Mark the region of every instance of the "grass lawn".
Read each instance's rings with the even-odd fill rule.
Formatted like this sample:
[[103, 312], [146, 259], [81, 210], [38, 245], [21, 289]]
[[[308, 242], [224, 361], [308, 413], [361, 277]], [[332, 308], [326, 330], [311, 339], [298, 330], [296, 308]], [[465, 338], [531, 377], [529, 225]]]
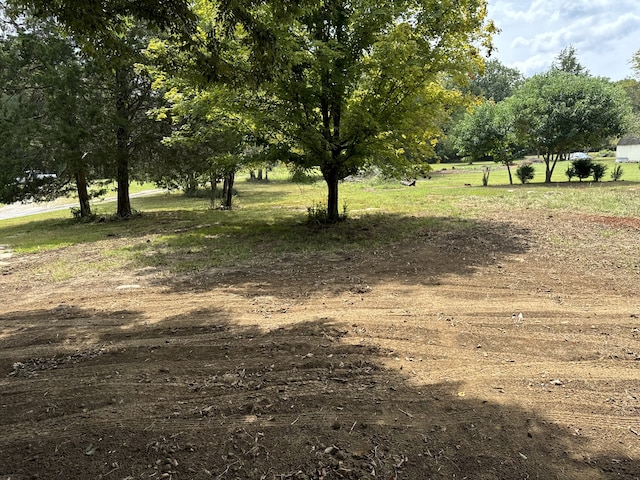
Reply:
[[[329, 228], [317, 228], [311, 236], [307, 224], [307, 208], [324, 203], [327, 188], [319, 176], [311, 183], [291, 184], [287, 169], [279, 168], [270, 173], [268, 183], [249, 183], [243, 173], [235, 185], [238, 191], [232, 211], [211, 210], [207, 199], [191, 199], [176, 193], [164, 193], [132, 199], [132, 207], [143, 214], [131, 220], [83, 223], [73, 220], [67, 210], [0, 221], [0, 239], [18, 253], [35, 252], [115, 237], [138, 238], [137, 244], [115, 249], [111, 256], [121, 262], [135, 261], [153, 265], [165, 265], [177, 271], [190, 271], [225, 265], [258, 261], [257, 253], [267, 244], [280, 254], [305, 252], [317, 250], [330, 251], [356, 248], [373, 243], [385, 244], [413, 235], [417, 229], [449, 220], [471, 220], [480, 210], [501, 211], [515, 208], [575, 212], [626, 217], [640, 216], [640, 169], [635, 165], [625, 165], [624, 181], [540, 183], [544, 176], [544, 164], [535, 163], [536, 177], [532, 183], [508, 185], [507, 168], [493, 164], [475, 164], [435, 165], [428, 178], [419, 178], [416, 187], [405, 187], [397, 181], [371, 178], [343, 182], [340, 187], [340, 197], [347, 210], [349, 221]], [[212, 251], [211, 255], [195, 261], [177, 252], [193, 252]], [[115, 203], [104, 202], [96, 207], [98, 214], [110, 215]], [[482, 167], [491, 167], [489, 186], [482, 187]], [[554, 179], [561, 179], [567, 162], [556, 165]], [[133, 185], [132, 193], [151, 187]], [[152, 238], [156, 245], [151, 256], [148, 244]], [[606, 159], [610, 171], [614, 165], [613, 159]]]

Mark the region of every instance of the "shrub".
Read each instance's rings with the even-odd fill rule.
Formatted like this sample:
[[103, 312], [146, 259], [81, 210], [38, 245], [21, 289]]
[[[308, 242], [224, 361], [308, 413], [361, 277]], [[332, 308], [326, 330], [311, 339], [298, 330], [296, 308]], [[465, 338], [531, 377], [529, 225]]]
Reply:
[[581, 158], [572, 161], [572, 166], [576, 177], [581, 181], [586, 178], [592, 175], [593, 163], [592, 159], [588, 158]]
[[516, 171], [516, 175], [523, 185], [530, 181], [534, 179], [535, 173], [535, 168], [530, 163], [526, 163], [519, 166]]
[[616, 165], [613, 170], [611, 174], [612, 181], [616, 181], [620, 180], [623, 175], [623, 169], [621, 165]]
[[573, 165], [569, 165], [566, 170], [565, 174], [567, 177], [569, 182], [571, 182], [572, 178], [576, 176], [576, 172], [574, 167]]
[[591, 167], [591, 173], [593, 177], [594, 182], [599, 182], [604, 176], [608, 168], [605, 164], [594, 163]]
[[[313, 225], [327, 225], [335, 222], [329, 220], [328, 208], [322, 204], [315, 204], [312, 206], [307, 208], [307, 214], [308, 212], [307, 220], [308, 224]], [[345, 203], [343, 206], [343, 212], [336, 221], [338, 222], [345, 221], [347, 218], [347, 207]]]

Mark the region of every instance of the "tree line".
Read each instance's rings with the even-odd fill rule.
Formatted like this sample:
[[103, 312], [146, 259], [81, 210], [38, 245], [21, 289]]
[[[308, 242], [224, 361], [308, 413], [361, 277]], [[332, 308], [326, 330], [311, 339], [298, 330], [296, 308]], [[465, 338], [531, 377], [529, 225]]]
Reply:
[[172, 0], [156, 2], [10, 0], [4, 4], [0, 20], [4, 25], [0, 46], [0, 201], [45, 199], [74, 189], [79, 200], [78, 216], [91, 216], [91, 196], [102, 194], [99, 180], [114, 179], [117, 183], [117, 217], [128, 218], [132, 213], [128, 190], [131, 180], [144, 180], [190, 192], [207, 185], [214, 196], [219, 182], [223, 182], [223, 205], [230, 209], [235, 174], [241, 167], [260, 168], [280, 161], [301, 172], [319, 168], [327, 187], [327, 221], [339, 221], [339, 181], [374, 166], [385, 175], [410, 176], [451, 155], [493, 159], [507, 165], [524, 149], [535, 150], [544, 157], [549, 181], [556, 161], [571, 150], [589, 148], [627, 130], [630, 105], [638, 109], [637, 81], [631, 80], [618, 84], [590, 76], [578, 63], [573, 50], [562, 52], [552, 70], [529, 79], [493, 60], [486, 61], [496, 28], [486, 15], [486, 2], [477, 0], [326, 1]]
[[[632, 101], [640, 86], [636, 80], [630, 79], [615, 83], [605, 78], [591, 76], [586, 68], [580, 64], [575, 47], [569, 46], [561, 51], [547, 71], [525, 79], [516, 71], [496, 64], [492, 70], [502, 80], [496, 84], [510, 87], [495, 89], [484, 79], [480, 82], [479, 101], [460, 117], [452, 129], [451, 136], [458, 153], [472, 161], [491, 159], [510, 168], [514, 160], [527, 151], [541, 156], [545, 166], [545, 182], [550, 183], [557, 161], [568, 159], [571, 152], [585, 152], [608, 144], [627, 132], [636, 129], [640, 103]], [[511, 170], [508, 175], [512, 183]], [[638, 72], [637, 59], [635, 68]]]

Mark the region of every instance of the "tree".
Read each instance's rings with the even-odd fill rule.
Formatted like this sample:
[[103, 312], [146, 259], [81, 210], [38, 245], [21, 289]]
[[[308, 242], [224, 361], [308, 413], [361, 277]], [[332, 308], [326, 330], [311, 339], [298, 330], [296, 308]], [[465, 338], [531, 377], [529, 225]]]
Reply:
[[6, 202], [28, 199], [42, 200], [67, 193], [69, 185], [74, 185], [79, 199], [79, 215], [85, 217], [91, 215], [89, 186], [92, 169], [87, 153], [93, 147], [100, 100], [95, 93], [97, 86], [93, 81], [90, 64], [81, 56], [74, 43], [58, 34], [52, 24], [30, 21], [27, 27], [18, 24], [13, 34], [0, 40], [0, 75], [2, 79], [0, 111], [4, 140], [0, 149], [0, 162], [3, 166], [2, 197]]
[[577, 49], [572, 45], [570, 45], [561, 50], [561, 51], [552, 63], [551, 68], [552, 71], [560, 71], [576, 75], [589, 75], [589, 71], [580, 63], [577, 57]]
[[[129, 192], [132, 163], [142, 157], [147, 161], [156, 156], [163, 133], [160, 128], [161, 123], [152, 121], [146, 114], [147, 110], [158, 105], [159, 98], [151, 88], [151, 82], [144, 69], [139, 66], [143, 59], [142, 52], [149, 40], [148, 27], [127, 14], [161, 25], [185, 26], [184, 21], [191, 16], [181, 11], [187, 7], [180, 2], [165, 2], [153, 9], [146, 2], [94, 2], [90, 0], [82, 4], [72, 1], [64, 2], [20, 1], [9, 1], [8, 13], [14, 18], [24, 17], [37, 20], [66, 31], [65, 38], [74, 45], [74, 53], [82, 58], [82, 65], [89, 65], [92, 70], [83, 80], [91, 78], [102, 109], [102, 123], [98, 129], [96, 119], [85, 124], [75, 122], [77, 133], [84, 125], [93, 125], [98, 133], [94, 137], [96, 145], [84, 151], [82, 158], [93, 157], [108, 158], [112, 160], [112, 168], [105, 168], [117, 181], [117, 217], [126, 218], [132, 215]], [[182, 13], [176, 19], [169, 19], [162, 16], [174, 11]], [[67, 122], [68, 131], [73, 131], [73, 125]], [[88, 202], [81, 201], [81, 205], [88, 207]]]
[[521, 72], [517, 69], [508, 67], [504, 65], [497, 59], [492, 59], [487, 61], [483, 72], [475, 75], [471, 80], [469, 89], [472, 94], [493, 101], [497, 103], [511, 96], [514, 90], [518, 88], [523, 82], [524, 78]]
[[319, 168], [327, 185], [327, 205], [329, 222], [339, 220], [338, 188], [340, 180], [370, 165], [378, 165], [388, 174], [399, 174], [433, 153], [433, 146], [448, 109], [461, 100], [460, 93], [446, 89], [445, 79], [460, 79], [478, 68], [481, 59], [478, 45], [488, 43], [494, 26], [485, 20], [487, 2], [470, 0], [416, 1], [329, 0], [324, 2], [307, 1], [294, 4], [281, 1], [239, 2], [229, 15], [239, 25], [238, 42], [249, 49], [247, 60], [259, 81], [259, 102], [255, 102], [257, 122], [272, 133], [270, 140], [272, 151], [299, 168]]
[[507, 166], [510, 184], [514, 184], [510, 167], [516, 154], [519, 149], [516, 143], [516, 139], [511, 112], [504, 103], [485, 102], [477, 106], [458, 123], [453, 134], [455, 144], [461, 155], [467, 157], [472, 161], [489, 159]]
[[545, 176], [545, 183], [551, 182], [553, 171], [558, 160], [565, 158], [571, 151], [582, 150], [598, 145], [607, 138], [622, 135], [627, 127], [629, 107], [623, 92], [606, 79], [573, 74], [556, 70], [532, 76], [508, 101], [514, 116], [516, 132], [522, 142], [542, 155], [546, 167]]

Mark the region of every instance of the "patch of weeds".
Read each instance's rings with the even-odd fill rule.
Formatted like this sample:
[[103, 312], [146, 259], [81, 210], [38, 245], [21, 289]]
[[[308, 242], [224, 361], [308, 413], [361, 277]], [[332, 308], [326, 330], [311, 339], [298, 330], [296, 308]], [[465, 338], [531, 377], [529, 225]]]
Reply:
[[307, 208], [307, 223], [311, 225], [325, 225], [337, 223], [345, 221], [348, 217], [347, 212], [347, 205], [343, 204], [343, 211], [336, 219], [330, 218], [329, 212], [327, 206], [319, 203], [317, 204], [314, 203], [312, 206]]

